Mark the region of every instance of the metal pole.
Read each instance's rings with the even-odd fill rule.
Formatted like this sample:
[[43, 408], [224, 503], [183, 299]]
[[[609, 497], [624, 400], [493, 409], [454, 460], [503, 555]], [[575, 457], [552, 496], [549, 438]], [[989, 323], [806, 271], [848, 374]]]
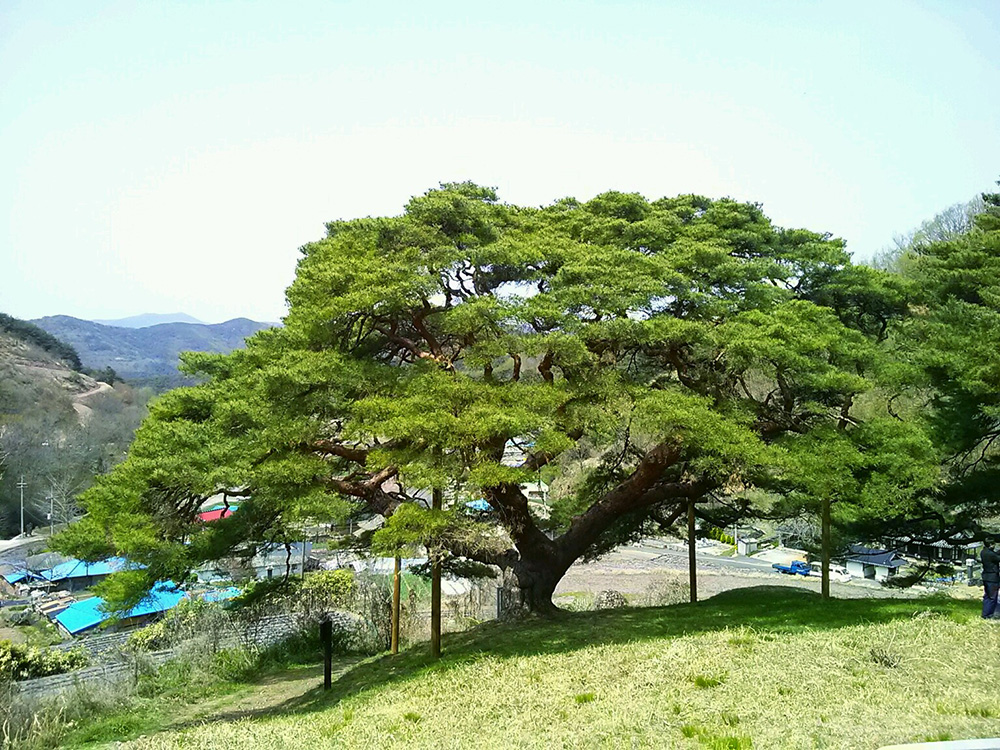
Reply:
[[50, 512], [49, 516], [50, 522], [50, 538], [54, 532], [54, 494], [50, 494], [49, 498], [50, 500]]
[[305, 527], [303, 527], [303, 537], [301, 543], [302, 547], [301, 554], [301, 569], [300, 573], [303, 580], [305, 579], [306, 571], [306, 547], [307, 531]]
[[830, 588], [830, 578], [829, 571], [831, 559], [831, 528], [832, 524], [831, 513], [831, 499], [827, 496], [823, 498], [822, 507], [821, 534], [821, 563], [822, 567], [821, 588], [821, 595], [824, 600], [829, 600], [831, 595]]

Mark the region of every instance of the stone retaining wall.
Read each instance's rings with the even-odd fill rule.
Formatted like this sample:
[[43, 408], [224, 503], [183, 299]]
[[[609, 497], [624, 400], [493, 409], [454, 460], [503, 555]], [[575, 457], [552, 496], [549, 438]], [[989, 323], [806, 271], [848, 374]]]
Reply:
[[176, 655], [174, 650], [145, 653], [140, 661], [115, 660], [63, 674], [55, 675], [16, 682], [15, 685], [20, 695], [29, 698], [51, 697], [80, 687], [98, 685], [102, 687], [109, 687], [124, 682], [134, 682], [137, 678], [142, 662], [156, 667], [168, 661]]
[[[135, 682], [144, 668], [157, 667], [176, 657], [184, 645], [172, 649], [144, 653], [130, 659], [122, 650], [131, 633], [123, 632], [92, 636], [52, 647], [62, 650], [81, 647], [87, 650], [95, 664], [72, 672], [27, 680], [14, 683], [20, 695], [29, 698], [52, 697], [85, 686], [111, 686], [128, 681]], [[271, 615], [263, 618], [251, 628], [234, 628], [220, 640], [220, 647], [247, 645], [265, 648], [275, 645], [293, 636], [299, 630], [295, 619], [286, 615]], [[351, 630], [357, 621], [356, 615], [338, 612], [333, 614], [334, 628]]]

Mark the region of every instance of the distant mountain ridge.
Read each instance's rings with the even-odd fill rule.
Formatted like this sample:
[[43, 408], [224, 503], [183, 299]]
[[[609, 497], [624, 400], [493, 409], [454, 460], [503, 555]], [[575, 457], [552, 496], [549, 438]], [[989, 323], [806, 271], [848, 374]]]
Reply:
[[205, 323], [185, 313], [146, 313], [118, 319], [95, 320], [91, 322], [106, 326], [130, 328], [143, 328], [166, 323], [187, 323], [199, 325], [205, 325]]
[[238, 318], [218, 324], [165, 323], [139, 328], [105, 325], [68, 316], [59, 315], [40, 318], [31, 322], [75, 348], [84, 366], [96, 370], [110, 367], [122, 378], [137, 385], [151, 385], [161, 390], [192, 382], [178, 371], [179, 354], [184, 351], [196, 351], [225, 353], [244, 346], [244, 339], [260, 330], [277, 325]]

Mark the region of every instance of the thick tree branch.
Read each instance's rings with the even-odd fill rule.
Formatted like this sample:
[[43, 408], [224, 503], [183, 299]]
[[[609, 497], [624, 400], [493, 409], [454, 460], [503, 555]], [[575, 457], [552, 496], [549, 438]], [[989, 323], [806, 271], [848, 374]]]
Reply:
[[504, 484], [495, 487], [485, 488], [484, 493], [486, 499], [497, 513], [502, 524], [518, 549], [529, 548], [533, 550], [544, 550], [550, 554], [556, 553], [556, 549], [552, 542], [537, 526], [529, 510], [527, 499], [518, 485]]
[[553, 353], [549, 350], [545, 355], [539, 364], [537, 368], [542, 377], [545, 382], [550, 384], [554, 382], [554, 377], [552, 372], [553, 358]]
[[408, 351], [414, 356], [420, 358], [424, 358], [432, 356], [430, 353], [426, 352], [419, 347], [415, 341], [400, 335], [396, 331], [396, 326], [387, 327], [382, 324], [373, 324], [373, 329], [377, 331], [393, 342], [399, 345]]
[[513, 566], [519, 557], [516, 549], [510, 549], [499, 551], [485, 550], [478, 546], [461, 542], [453, 539], [448, 545], [448, 550], [454, 555], [487, 565], [492, 565], [506, 570]]
[[[569, 529], [556, 540], [557, 545], [574, 559], [582, 554], [615, 519], [629, 512], [649, 505], [670, 495], [667, 486], [653, 491], [666, 469], [679, 461], [682, 453], [682, 445], [678, 439], [660, 444], [648, 451], [630, 477], [619, 484], [572, 521]], [[693, 496], [696, 492], [693, 485], [686, 483], [674, 483], [668, 488], [679, 496]]]
[[337, 441], [325, 439], [321, 439], [312, 442], [309, 447], [318, 452], [337, 456], [362, 465], [366, 463], [369, 452], [370, 450], [347, 446]]
[[436, 338], [428, 329], [425, 324], [425, 319], [428, 313], [432, 311], [425, 301], [425, 309], [413, 314], [411, 320], [414, 327], [427, 344], [434, 356], [440, 360], [444, 359], [442, 348]]
[[387, 495], [382, 488], [383, 484], [398, 475], [398, 469], [393, 466], [388, 466], [363, 481], [346, 479], [335, 477], [328, 477], [323, 480], [325, 484], [342, 494], [358, 498], [370, 502], [375, 495], [380, 492]]
[[678, 518], [686, 512], [687, 508], [687, 503], [685, 502], [676, 505], [668, 516], [664, 516], [654, 511], [653, 516], [657, 523], [658, 523], [665, 528], [669, 528], [676, 522]]

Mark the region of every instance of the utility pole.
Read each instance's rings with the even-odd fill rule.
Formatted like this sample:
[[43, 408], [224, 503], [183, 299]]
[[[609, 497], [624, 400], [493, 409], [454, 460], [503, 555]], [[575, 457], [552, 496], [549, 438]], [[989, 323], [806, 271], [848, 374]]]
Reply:
[[20, 480], [16, 486], [20, 489], [20, 534], [23, 538], [25, 529], [24, 524], [24, 489], [26, 485], [23, 474], [22, 473]]
[[306, 551], [307, 529], [304, 523], [302, 528], [301, 555], [301, 561], [300, 576], [303, 581], [306, 576], [306, 570], [307, 556]]

